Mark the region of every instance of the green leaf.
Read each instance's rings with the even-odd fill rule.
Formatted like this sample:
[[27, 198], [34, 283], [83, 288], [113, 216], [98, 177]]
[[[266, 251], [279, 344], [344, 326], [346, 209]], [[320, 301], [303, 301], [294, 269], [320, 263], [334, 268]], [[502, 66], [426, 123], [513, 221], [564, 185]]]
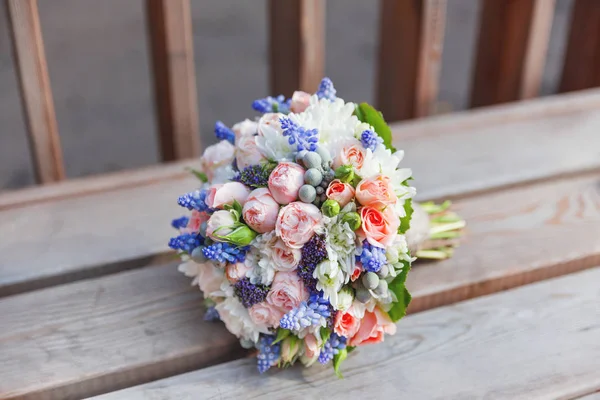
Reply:
[[276, 338], [272, 344], [274, 345], [275, 344], [280, 342], [289, 336], [290, 336], [291, 332], [290, 330], [286, 329], [279, 328], [277, 331], [277, 335]]
[[406, 310], [411, 300], [411, 296], [405, 286], [406, 279], [411, 267], [409, 262], [403, 262], [404, 266], [402, 270], [391, 283], [388, 284], [388, 288], [396, 295], [398, 301], [392, 304], [392, 308], [387, 312], [393, 322], [396, 322], [406, 315]]
[[400, 234], [404, 234], [408, 231], [410, 227], [410, 223], [412, 216], [414, 210], [412, 204], [412, 199], [407, 199], [404, 203], [405, 216], [400, 218], [400, 225], [398, 231]]
[[206, 174], [195, 169], [191, 168], [187, 168], [187, 170], [193, 174], [195, 176], [201, 181], [205, 183], [208, 182], [208, 178]]
[[360, 121], [367, 123], [373, 127], [378, 136], [380, 136], [383, 140], [384, 145], [393, 152], [397, 151], [392, 144], [392, 134], [391, 130], [385, 121], [381, 113], [379, 112], [373, 107], [367, 103], [363, 102], [356, 106], [355, 110], [355, 114]]
[[323, 343], [324, 344], [328, 341], [331, 335], [331, 330], [325, 327], [321, 327], [320, 331], [320, 335]]
[[338, 378], [343, 379], [343, 376], [339, 370], [342, 362], [346, 359], [348, 355], [348, 351], [344, 348], [337, 353], [339, 354], [335, 354], [333, 359], [333, 363], [334, 371], [338, 377]]
[[356, 346], [347, 346], [346, 349], [348, 354], [349, 354], [355, 350], [356, 348]]

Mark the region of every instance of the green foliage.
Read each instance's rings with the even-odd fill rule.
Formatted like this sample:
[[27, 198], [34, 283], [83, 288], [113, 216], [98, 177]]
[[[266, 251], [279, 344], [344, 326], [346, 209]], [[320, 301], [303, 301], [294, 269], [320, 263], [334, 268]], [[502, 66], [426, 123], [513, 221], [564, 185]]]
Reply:
[[274, 340], [273, 345], [280, 342], [286, 338], [291, 335], [291, 331], [287, 329], [278, 328], [277, 333], [276, 339]]
[[392, 134], [391, 130], [385, 121], [381, 113], [367, 103], [363, 102], [356, 106], [354, 113], [361, 122], [367, 123], [373, 127], [378, 136], [380, 136], [383, 140], [384, 145], [393, 152], [397, 151], [392, 144]]
[[397, 296], [397, 302], [393, 303], [392, 308], [387, 312], [393, 322], [396, 322], [406, 315], [406, 310], [411, 300], [411, 296], [405, 285], [406, 279], [411, 267], [410, 262], [403, 262], [404, 265], [402, 271], [389, 283], [388, 288]]
[[347, 358], [348, 354], [348, 352], [346, 348], [342, 349], [338, 352], [338, 353], [334, 355], [333, 362], [334, 371], [338, 377], [338, 378], [343, 379], [343, 376], [340, 371], [340, 367], [342, 362]]
[[410, 227], [410, 223], [414, 210], [412, 204], [412, 199], [407, 199], [404, 203], [405, 216], [401, 218], [400, 219], [400, 225], [398, 231], [398, 233], [402, 234], [406, 233], [409, 229]]
[[208, 182], [208, 178], [206, 174], [192, 168], [187, 168], [187, 170], [195, 176], [201, 181], [205, 183]]
[[321, 339], [323, 344], [328, 341], [332, 333], [330, 329], [325, 327], [321, 327], [320, 329], [320, 333]]

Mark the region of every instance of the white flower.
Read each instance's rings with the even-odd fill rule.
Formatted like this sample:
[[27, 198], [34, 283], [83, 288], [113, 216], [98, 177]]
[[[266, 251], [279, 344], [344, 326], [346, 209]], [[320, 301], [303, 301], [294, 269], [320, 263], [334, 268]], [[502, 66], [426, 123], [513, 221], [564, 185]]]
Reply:
[[338, 300], [338, 293], [344, 283], [345, 279], [344, 274], [337, 261], [325, 260], [316, 266], [315, 270], [313, 273], [313, 277], [317, 279], [316, 289], [324, 291], [324, 298], [330, 301], [331, 304], [337, 304]]
[[269, 329], [265, 326], [255, 324], [250, 317], [248, 310], [243, 305], [236, 297], [229, 297], [224, 300], [215, 306], [220, 318], [225, 324], [228, 330], [239, 338], [243, 339], [250, 340], [256, 343], [258, 340], [260, 332], [261, 333], [269, 334]]
[[326, 247], [329, 259], [340, 263], [344, 276], [344, 282], [346, 284], [355, 267], [356, 234], [347, 223], [341, 223], [340, 220], [344, 214], [356, 210], [356, 205], [352, 202], [344, 207], [339, 214], [330, 218], [323, 215], [323, 220], [326, 231]]
[[348, 287], [344, 287], [338, 294], [337, 302], [332, 306], [337, 310], [344, 311], [348, 309], [352, 304], [354, 297], [352, 290]]
[[213, 176], [211, 182], [214, 184], [226, 183], [231, 181], [235, 177], [235, 172], [231, 164], [217, 168], [213, 170]]
[[258, 122], [258, 136], [256, 136], [255, 141], [259, 152], [267, 159], [275, 161], [293, 160], [293, 148], [289, 145], [288, 138], [284, 137], [279, 120], [279, 119], [285, 115], [281, 114], [268, 113], [263, 115]]
[[262, 235], [258, 235], [251, 244], [252, 247], [246, 256], [245, 263], [247, 266], [252, 268], [247, 275], [250, 279], [251, 283], [258, 284], [270, 285], [273, 281], [277, 266], [273, 258], [274, 256], [273, 251], [278, 239], [274, 231]]

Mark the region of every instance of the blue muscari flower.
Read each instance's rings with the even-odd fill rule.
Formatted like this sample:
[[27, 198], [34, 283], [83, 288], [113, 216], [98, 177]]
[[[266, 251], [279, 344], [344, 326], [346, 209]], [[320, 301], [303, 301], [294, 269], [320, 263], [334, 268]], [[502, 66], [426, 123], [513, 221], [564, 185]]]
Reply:
[[273, 335], [261, 335], [259, 340], [258, 347], [259, 353], [257, 357], [258, 361], [258, 369], [261, 374], [265, 372], [272, 366], [276, 364], [280, 360], [281, 345], [280, 343], [274, 344], [273, 343], [276, 337]]
[[190, 253], [196, 248], [203, 245], [204, 240], [202, 236], [196, 233], [185, 233], [175, 237], [171, 238], [169, 242], [169, 247], [175, 250], [180, 250], [185, 252]]
[[360, 260], [364, 269], [370, 272], [378, 272], [381, 270], [382, 266], [387, 264], [386, 252], [384, 248], [375, 247], [369, 243], [365, 240], [363, 243], [363, 247], [360, 256], [357, 256], [357, 260]]
[[340, 350], [345, 349], [346, 345], [347, 338], [343, 336], [340, 336], [335, 333], [332, 333], [328, 341], [326, 342], [319, 355], [318, 360], [321, 364], [325, 364], [333, 360], [335, 354], [338, 354]]
[[252, 104], [252, 108], [257, 111], [264, 113], [278, 112], [286, 114], [290, 112], [291, 99], [286, 100], [283, 95], [278, 95], [280, 96], [274, 97], [269, 96], [265, 98], [255, 100]]
[[173, 228], [177, 229], [181, 229], [186, 227], [189, 221], [189, 218], [185, 216], [181, 216], [183, 217], [177, 218], [172, 220], [171, 224]]
[[331, 315], [330, 306], [329, 302], [318, 294], [312, 294], [309, 298], [307, 302], [303, 301], [299, 306], [293, 309], [283, 316], [280, 321], [280, 328], [287, 329], [297, 332], [309, 326], [321, 325], [323, 320], [327, 318]]
[[326, 77], [321, 80], [318, 89], [316, 93], [319, 99], [327, 99], [331, 101], [336, 100], [336, 90], [330, 78]]
[[283, 136], [288, 137], [288, 142], [291, 146], [295, 145], [298, 151], [306, 150], [309, 151], [316, 151], [319, 138], [318, 137], [318, 129], [312, 129], [308, 130], [300, 126], [290, 119], [286, 117], [282, 117], [280, 120], [283, 132]]
[[202, 250], [203, 255], [208, 259], [213, 260], [220, 262], [231, 262], [229, 263], [243, 262], [245, 259], [246, 253], [249, 249], [249, 246], [239, 247], [229, 243], [217, 242], [213, 244], [205, 247]]
[[379, 143], [383, 143], [383, 139], [381, 138], [371, 130], [366, 130], [362, 132], [360, 140], [363, 146], [367, 149], [371, 149], [371, 151], [375, 151], [376, 147]]
[[204, 315], [204, 320], [207, 321], [219, 321], [220, 319], [218, 312], [214, 306], [210, 306], [212, 307], [208, 307]]
[[183, 207], [188, 208], [189, 210], [206, 211], [210, 210], [205, 201], [207, 194], [207, 190], [197, 190], [183, 195], [178, 198], [178, 204]]
[[233, 144], [235, 143], [235, 133], [222, 122], [220, 121], [216, 121], [214, 129], [215, 135], [218, 139], [222, 140], [226, 140]]

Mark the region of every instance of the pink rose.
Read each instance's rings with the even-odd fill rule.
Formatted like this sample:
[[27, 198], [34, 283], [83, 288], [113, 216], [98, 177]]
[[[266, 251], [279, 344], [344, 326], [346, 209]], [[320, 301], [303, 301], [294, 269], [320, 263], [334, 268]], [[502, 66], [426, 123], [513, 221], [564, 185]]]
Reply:
[[234, 283], [246, 277], [247, 272], [253, 269], [243, 263], [240, 262], [232, 264], [228, 264], [225, 271], [225, 274], [228, 280], [232, 283]]
[[349, 340], [348, 345], [353, 346], [372, 343], [378, 343], [383, 341], [385, 333], [392, 335], [396, 333], [396, 325], [391, 320], [387, 314], [376, 307], [373, 312], [366, 311], [364, 316], [360, 323], [360, 327], [354, 336]]
[[352, 165], [356, 170], [360, 170], [362, 168], [365, 158], [365, 150], [360, 146], [356, 144], [344, 146], [341, 150], [337, 157], [335, 157], [333, 165], [336, 168], [343, 165]]
[[308, 299], [308, 293], [305, 289], [303, 281], [300, 278], [295, 272], [276, 272], [272, 284], [271, 289], [267, 295], [266, 302], [277, 308], [282, 312], [285, 313], [299, 306], [301, 302]]
[[278, 113], [266, 113], [259, 119], [258, 126], [258, 135], [263, 136], [270, 133], [282, 134], [280, 118], [285, 115]]
[[214, 176], [214, 170], [220, 167], [223, 167], [232, 163], [234, 159], [235, 148], [230, 142], [223, 140], [218, 143], [210, 146], [206, 148], [200, 161], [202, 170], [207, 176], [210, 181], [212, 181]]
[[368, 179], [364, 179], [360, 181], [356, 188], [356, 197], [360, 204], [381, 210], [397, 202], [397, 197], [391, 185], [389, 177], [382, 175], [376, 175], [376, 176]]
[[276, 223], [280, 205], [275, 200], [267, 188], [259, 188], [252, 191], [248, 197], [243, 208], [243, 217], [245, 222], [254, 230], [259, 233], [265, 233], [274, 230]]
[[398, 216], [392, 207], [388, 207], [381, 211], [371, 207], [365, 206], [359, 210], [362, 222], [361, 226], [358, 232], [359, 237], [366, 238], [371, 245], [378, 247], [386, 247], [392, 244], [396, 238], [398, 229], [400, 225], [400, 221]]
[[299, 249], [312, 238], [313, 234], [321, 227], [321, 220], [322, 216], [318, 208], [312, 204], [300, 202], [294, 202], [282, 208], [279, 214], [276, 225], [276, 233], [283, 241], [286, 245], [292, 248]]
[[354, 198], [355, 192], [354, 188], [350, 184], [341, 182], [339, 179], [334, 179], [329, 185], [326, 191], [327, 198], [337, 201], [342, 209], [345, 206]]
[[277, 308], [266, 302], [262, 302], [254, 305], [248, 310], [251, 319], [256, 325], [265, 326], [269, 328], [275, 328], [279, 327], [280, 321], [284, 314]]
[[292, 96], [290, 109], [294, 113], [299, 113], [304, 111], [308, 107], [310, 103], [310, 98], [312, 96], [308, 93], [301, 91], [295, 91]]
[[258, 129], [258, 124], [254, 121], [247, 119], [244, 120], [235, 124], [232, 128], [236, 138], [236, 145], [237, 143], [237, 139], [244, 136], [252, 136], [256, 134]]
[[259, 150], [255, 140], [255, 136], [252, 135], [248, 136], [242, 136], [236, 139], [236, 157], [237, 165], [240, 170], [249, 166], [258, 164], [265, 159]]
[[301, 258], [301, 250], [289, 247], [280, 239], [277, 239], [272, 249], [272, 257], [274, 265], [274, 269], [281, 271], [292, 271], [296, 269], [300, 262]]
[[320, 351], [320, 347], [318, 342], [316, 338], [313, 334], [307, 334], [304, 338], [304, 343], [305, 355], [309, 358], [313, 358], [319, 355]]
[[202, 223], [207, 222], [210, 216], [205, 212], [200, 212], [196, 210], [193, 210], [188, 222], [187, 226], [181, 231], [184, 233], [189, 233], [198, 232]]
[[213, 185], [208, 191], [205, 202], [211, 208], [221, 208], [225, 205], [232, 205], [236, 199], [242, 206], [244, 204], [250, 192], [250, 190], [243, 184], [239, 182], [228, 182], [226, 183]]
[[198, 272], [198, 284], [201, 290], [207, 298], [211, 294], [220, 290], [220, 287], [225, 278], [223, 270], [214, 266], [212, 263], [209, 262], [199, 265]]
[[224, 210], [220, 210], [213, 213], [208, 221], [207, 226], [206, 232], [207, 236], [216, 241], [223, 241], [219, 238], [216, 236], [225, 236], [232, 232], [231, 226], [235, 224], [235, 220], [233, 216], [229, 211]]
[[353, 305], [346, 312], [338, 311], [336, 314], [334, 322], [334, 331], [339, 335], [351, 338], [358, 332], [360, 326], [361, 320], [355, 313]]
[[289, 162], [280, 162], [271, 173], [269, 177], [268, 184], [269, 190], [276, 201], [281, 204], [289, 204], [297, 199], [299, 190], [304, 184], [304, 175], [305, 171], [303, 167], [295, 163]]
[[351, 281], [354, 282], [358, 279], [363, 271], [362, 263], [359, 261], [357, 261], [355, 265], [355, 267], [351, 275]]

